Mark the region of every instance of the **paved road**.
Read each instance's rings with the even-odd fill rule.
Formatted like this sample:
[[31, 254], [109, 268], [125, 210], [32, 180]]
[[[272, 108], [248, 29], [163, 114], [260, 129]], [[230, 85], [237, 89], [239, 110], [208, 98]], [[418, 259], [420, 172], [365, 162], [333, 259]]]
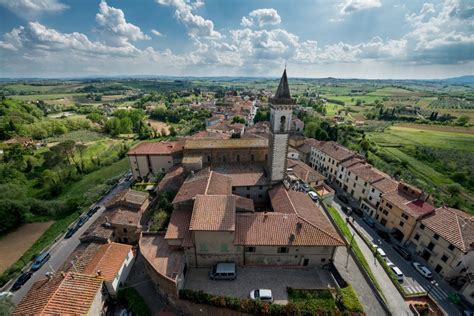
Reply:
[[[16, 291], [12, 301], [17, 305], [26, 294], [34, 282], [45, 278], [45, 273], [49, 271], [55, 272], [59, 268], [60, 268], [65, 261], [80, 243], [79, 238], [82, 234], [99, 216], [102, 211], [98, 211], [70, 238], [65, 240], [63, 236], [59, 237], [58, 241], [54, 244], [50, 250], [51, 258], [37, 271], [33, 275], [29, 281], [22, 286], [22, 288]], [[106, 204], [116, 193], [124, 190], [130, 186], [131, 181], [127, 181], [119, 184], [100, 200], [95, 204], [102, 205]]]

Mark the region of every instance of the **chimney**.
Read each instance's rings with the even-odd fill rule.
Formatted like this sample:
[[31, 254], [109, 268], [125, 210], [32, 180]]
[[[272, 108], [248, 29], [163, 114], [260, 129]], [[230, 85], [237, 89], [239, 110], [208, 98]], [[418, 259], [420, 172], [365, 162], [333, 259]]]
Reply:
[[290, 242], [293, 242], [295, 239], [295, 235], [292, 233], [290, 236]]
[[297, 223], [296, 227], [298, 232], [302, 229], [302, 223], [301, 222], [297, 222]]
[[102, 275], [102, 274], [101, 270], [97, 270], [97, 277], [101, 277]]

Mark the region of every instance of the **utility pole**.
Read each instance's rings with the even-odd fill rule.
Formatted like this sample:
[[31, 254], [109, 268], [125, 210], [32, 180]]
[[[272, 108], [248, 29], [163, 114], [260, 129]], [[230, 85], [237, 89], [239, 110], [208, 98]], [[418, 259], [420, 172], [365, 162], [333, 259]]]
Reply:
[[351, 252], [352, 247], [353, 239], [354, 241], [355, 232], [353, 232], [352, 235], [351, 240], [349, 246], [347, 250], [347, 255], [345, 268], [347, 269], [348, 265], [349, 255], [350, 250]]

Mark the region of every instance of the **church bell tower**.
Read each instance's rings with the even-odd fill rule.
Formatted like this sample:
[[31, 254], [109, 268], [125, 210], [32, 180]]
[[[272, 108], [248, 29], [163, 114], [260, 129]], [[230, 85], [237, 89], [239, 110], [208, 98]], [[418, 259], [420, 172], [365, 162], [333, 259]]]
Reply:
[[296, 105], [296, 100], [291, 98], [286, 71], [286, 67], [285, 69], [279, 83], [278, 88], [274, 97], [270, 98], [269, 102], [270, 112], [270, 128], [269, 151], [268, 171], [272, 183], [275, 183], [283, 181], [286, 171], [287, 166], [286, 161], [288, 149], [288, 141], [291, 124], [293, 110]]

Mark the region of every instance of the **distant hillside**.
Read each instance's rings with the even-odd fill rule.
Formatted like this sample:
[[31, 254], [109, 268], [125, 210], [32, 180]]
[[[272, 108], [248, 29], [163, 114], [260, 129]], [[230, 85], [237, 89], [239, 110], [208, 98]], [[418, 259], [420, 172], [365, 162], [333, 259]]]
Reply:
[[443, 81], [444, 81], [450, 84], [474, 84], [474, 75], [467, 75], [463, 76], [444, 79]]

